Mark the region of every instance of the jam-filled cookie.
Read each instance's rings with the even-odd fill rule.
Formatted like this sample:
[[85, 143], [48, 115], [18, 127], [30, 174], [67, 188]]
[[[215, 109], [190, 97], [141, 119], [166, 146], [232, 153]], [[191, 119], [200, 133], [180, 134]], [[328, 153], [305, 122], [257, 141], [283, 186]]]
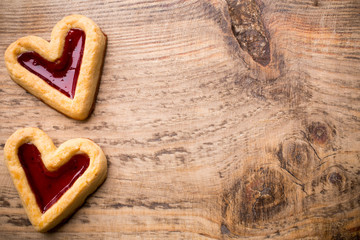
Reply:
[[69, 140], [64, 143], [58, 148], [55, 147], [52, 141], [42, 130], [35, 128], [25, 128], [16, 131], [6, 142], [4, 150], [6, 163], [13, 181], [22, 201], [23, 205], [32, 224], [39, 231], [44, 232], [54, 227], [73, 212], [77, 208], [82, 204], [88, 195], [95, 191], [98, 186], [105, 180], [107, 172], [107, 164], [105, 156], [100, 147], [90, 140], [81, 138]]
[[18, 39], [8, 47], [5, 53], [5, 60], [8, 71], [12, 79], [28, 91], [55, 109], [72, 118], [80, 120], [87, 118], [91, 111], [94, 103], [99, 81], [101, 68], [103, 62], [106, 43], [106, 37], [98, 26], [90, 19], [84, 16], [78, 15], [72, 15], [64, 18], [54, 26], [52, 33], [50, 42], [35, 36], [29, 36]]

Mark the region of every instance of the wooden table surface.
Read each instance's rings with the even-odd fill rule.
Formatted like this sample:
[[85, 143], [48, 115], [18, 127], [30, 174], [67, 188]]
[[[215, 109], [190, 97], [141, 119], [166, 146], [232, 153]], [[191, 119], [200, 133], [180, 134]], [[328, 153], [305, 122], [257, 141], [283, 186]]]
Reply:
[[[2, 55], [10, 43], [23, 36], [36, 35], [49, 40], [52, 28], [62, 17], [72, 14], [82, 14], [93, 19], [108, 36], [108, 44], [99, 92], [93, 114], [85, 121], [72, 120], [49, 107], [17, 85], [8, 76], [3, 57], [0, 58], [0, 239], [224, 239], [259, 238], [284, 239], [302, 238], [311, 239], [360, 239], [360, 0], [183, 0], [171, 1], [137, 0], [55, 1], [1, 0], [0, 5], [0, 51]], [[37, 127], [47, 132], [57, 145], [71, 138], [84, 137], [92, 139], [103, 148], [108, 160], [108, 176], [105, 182], [68, 221], [46, 234], [35, 232], [27, 217], [3, 160], [3, 147], [8, 137], [16, 130], [25, 127]]]

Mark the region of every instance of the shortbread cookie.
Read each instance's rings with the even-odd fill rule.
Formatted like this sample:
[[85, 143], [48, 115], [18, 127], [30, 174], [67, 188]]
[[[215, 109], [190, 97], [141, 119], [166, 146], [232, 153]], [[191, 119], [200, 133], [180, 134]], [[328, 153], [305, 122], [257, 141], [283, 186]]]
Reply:
[[12, 79], [28, 91], [55, 109], [72, 118], [80, 120], [87, 118], [91, 111], [94, 102], [99, 81], [106, 43], [106, 37], [98, 26], [89, 18], [79, 15], [72, 15], [64, 18], [54, 26], [52, 33], [50, 42], [35, 36], [29, 36], [18, 39], [8, 47], [5, 53], [5, 60], [8, 71]]
[[22, 201], [23, 205], [32, 224], [39, 231], [44, 232], [54, 227], [81, 205], [89, 194], [91, 194], [105, 180], [107, 171], [107, 164], [105, 156], [100, 147], [90, 140], [81, 138], [69, 140], [64, 143], [58, 148], [55, 147], [51, 139], [42, 131], [36, 128], [25, 128], [17, 131], [7, 140], [4, 150], [6, 163], [13, 181]]

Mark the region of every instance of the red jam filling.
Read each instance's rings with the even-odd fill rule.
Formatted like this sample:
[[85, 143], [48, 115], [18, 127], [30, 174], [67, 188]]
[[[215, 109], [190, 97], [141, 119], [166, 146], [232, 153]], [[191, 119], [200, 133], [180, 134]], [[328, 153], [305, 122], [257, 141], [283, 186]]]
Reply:
[[85, 171], [89, 165], [89, 158], [87, 155], [83, 154], [74, 155], [68, 162], [55, 171], [51, 171], [47, 170], [42, 161], [41, 154], [35, 145], [27, 143], [21, 146], [18, 150], [18, 156], [27, 178], [29, 184], [36, 198], [37, 203], [42, 213], [46, 212], [75, 182]]
[[83, 55], [85, 40], [85, 31], [78, 29], [70, 29], [66, 37], [62, 56], [54, 62], [50, 62], [42, 57], [37, 53], [32, 51], [23, 53], [18, 56], [18, 62], [29, 71], [41, 78], [51, 86], [72, 99], [74, 98], [76, 86], [80, 70]]

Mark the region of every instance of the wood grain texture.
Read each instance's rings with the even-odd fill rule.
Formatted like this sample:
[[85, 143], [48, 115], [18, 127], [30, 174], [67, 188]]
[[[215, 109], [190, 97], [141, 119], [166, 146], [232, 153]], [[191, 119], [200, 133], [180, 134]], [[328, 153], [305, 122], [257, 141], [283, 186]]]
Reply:
[[[52, 27], [65, 15], [77, 13], [91, 17], [108, 36], [108, 47], [98, 96], [94, 112], [88, 120], [81, 122], [70, 119], [50, 108], [10, 80], [5, 68], [4, 60], [0, 57], [0, 129], [1, 159], [5, 141], [16, 129], [24, 127], [38, 127], [47, 132], [57, 145], [71, 138], [89, 137], [102, 147], [107, 157], [109, 169], [107, 180], [66, 223], [47, 234], [36, 233], [30, 225], [3, 161], [0, 161], [0, 239], [192, 239], [266, 239], [360, 239], [360, 137], [359, 130], [360, 104], [360, 2], [356, 0], [245, 0], [246, 9], [238, 8], [230, 9], [237, 1], [210, 0], [149, 1], [66, 1], [66, 8], [63, 1], [16, 1], [2, 0], [0, 4], [0, 50], [3, 54], [7, 46], [18, 38], [30, 34], [49, 39]], [[263, 38], [269, 46], [269, 62], [262, 65], [257, 56]]]

